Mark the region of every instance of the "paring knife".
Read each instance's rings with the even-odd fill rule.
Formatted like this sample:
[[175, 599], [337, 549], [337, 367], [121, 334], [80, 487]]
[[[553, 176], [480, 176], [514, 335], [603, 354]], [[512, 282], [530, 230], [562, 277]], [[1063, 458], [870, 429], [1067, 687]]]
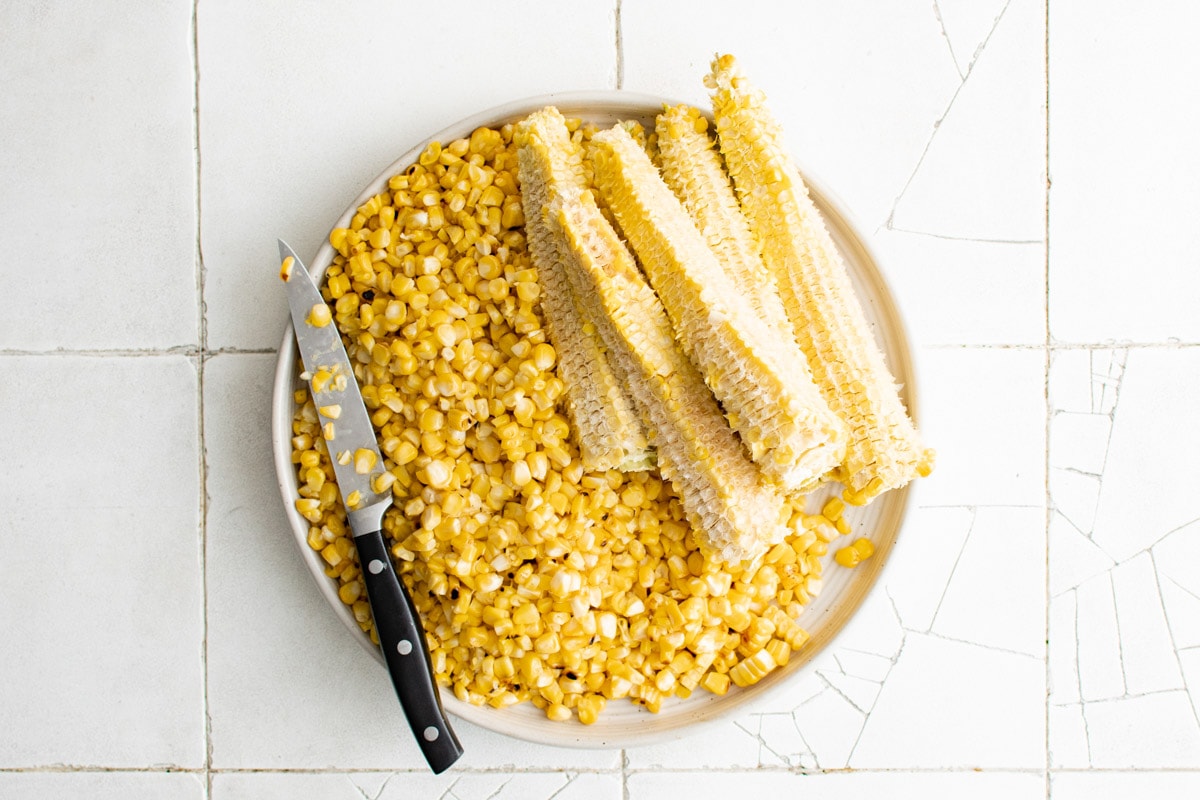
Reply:
[[435, 682], [424, 632], [410, 595], [396, 574], [381, 529], [385, 510], [393, 503], [390, 489], [382, 493], [373, 491], [372, 479], [383, 471], [383, 460], [356, 379], [336, 324], [323, 314], [328, 309], [308, 271], [289, 246], [280, 239], [279, 250], [297, 342], [333, 464], [338, 489], [345, 504], [375, 625], [392, 681], [413, 734], [434, 774], [444, 772], [464, 752], [446, 717]]

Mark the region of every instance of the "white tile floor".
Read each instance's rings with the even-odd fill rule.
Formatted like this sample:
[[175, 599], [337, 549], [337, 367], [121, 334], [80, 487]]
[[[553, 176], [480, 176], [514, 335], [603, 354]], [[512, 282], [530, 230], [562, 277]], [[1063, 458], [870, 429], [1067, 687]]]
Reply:
[[[1192, 797], [1200, 791], [1200, 559], [1196, 393], [1200, 392], [1200, 227], [1200, 112], [1186, 99], [1200, 75], [1195, 4], [1065, 0], [929, 0], [803, 4], [613, 0], [584, 4], [463, 0], [422, 21], [417, 3], [154, 1], [131, 11], [114, 1], [0, 6], [0, 232], [10, 244], [0, 256], [0, 413], [0, 637], [0, 797], [179, 798], [718, 798], [751, 791], [773, 795], [1020, 798]], [[844, 635], [773, 707], [727, 723], [702, 738], [626, 751], [578, 751], [524, 744], [460, 722], [467, 757], [445, 776], [428, 775], [392, 701], [386, 677], [325, 608], [291, 543], [275, 485], [266, 429], [273, 357], [287, 315], [272, 278], [276, 235], [310, 254], [350, 197], [403, 150], [468, 112], [551, 90], [620, 88], [702, 101], [701, 73], [716, 50], [735, 52], [769, 94], [802, 163], [846, 203], [878, 254], [910, 327], [919, 367], [922, 428], [940, 452], [885, 579]]]

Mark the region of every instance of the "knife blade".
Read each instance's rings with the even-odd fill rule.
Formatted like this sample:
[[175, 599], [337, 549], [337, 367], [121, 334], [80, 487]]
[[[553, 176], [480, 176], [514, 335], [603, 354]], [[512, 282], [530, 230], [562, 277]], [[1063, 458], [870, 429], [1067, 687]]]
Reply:
[[377, 492], [373, 480], [384, 471], [384, 462], [350, 361], [329, 308], [305, 266], [288, 245], [279, 240], [279, 251], [297, 343], [335, 474], [336, 483], [345, 506], [377, 632], [393, 684], [410, 727], [432, 771], [437, 774], [450, 767], [464, 752], [446, 717], [434, 677], [424, 631], [408, 591], [396, 574], [382, 532], [383, 515], [392, 502], [391, 489]]

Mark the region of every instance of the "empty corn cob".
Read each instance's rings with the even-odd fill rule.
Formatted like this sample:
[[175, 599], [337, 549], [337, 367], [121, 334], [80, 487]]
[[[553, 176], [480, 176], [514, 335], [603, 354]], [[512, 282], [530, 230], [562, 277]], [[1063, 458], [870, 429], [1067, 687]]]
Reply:
[[709, 80], [720, 148], [745, 213], [811, 368], [814, 379], [830, 405], [850, 427], [848, 449], [838, 476], [847, 487], [846, 500], [859, 504], [884, 491], [902, 486], [931, 468], [932, 452], [922, 447], [851, 285], [846, 267], [783, 144], [780, 127], [765, 107], [763, 94], [749, 85], [729, 55], [716, 58]]
[[754, 557], [785, 536], [786, 504], [746, 456], [698, 371], [680, 351], [663, 307], [611, 226], [603, 217], [589, 192], [558, 204], [554, 217], [572, 257], [565, 264], [577, 296], [585, 299], [615, 365], [625, 379], [649, 427], [662, 475], [672, 482], [701, 546], [718, 558], [731, 561]]
[[567, 388], [568, 414], [579, 445], [582, 462], [587, 469], [604, 470], [614, 468], [631, 471], [649, 468], [654, 462], [642, 425], [630, 398], [620, 386], [593, 325], [574, 299], [563, 267], [560, 237], [551, 236], [545, 213], [550, 201], [557, 196], [574, 196], [585, 190], [581, 150], [570, 139], [564, 119], [556, 109], [548, 108], [530, 116], [517, 127], [518, 162], [528, 246], [542, 290], [541, 305], [548, 334], [557, 349], [560, 375]]
[[807, 490], [841, 462], [845, 445], [845, 430], [802, 366], [804, 359], [791, 336], [783, 337], [763, 320], [724, 269], [675, 196], [664, 183], [644, 150], [620, 126], [593, 136], [591, 156], [596, 185], [630, 241], [688, 356], [699, 367], [753, 460], [767, 476], [789, 490]]
[[[678, 105], [667, 108], [656, 120], [656, 131], [662, 177], [683, 205], [726, 272], [747, 297], [760, 317], [784, 340], [794, 341], [795, 335], [773, 281], [766, 269], [714, 142], [707, 132], [708, 120], [694, 107]], [[809, 374], [807, 360], [797, 345], [793, 350], [798, 368]]]

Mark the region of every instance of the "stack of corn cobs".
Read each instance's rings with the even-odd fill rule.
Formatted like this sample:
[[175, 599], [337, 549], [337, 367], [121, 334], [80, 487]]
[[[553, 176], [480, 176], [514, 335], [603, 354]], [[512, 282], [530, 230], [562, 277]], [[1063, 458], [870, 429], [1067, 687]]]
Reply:
[[[322, 290], [346, 344], [385, 458], [375, 487], [398, 498], [383, 520], [398, 571], [410, 587], [427, 633], [436, 678], [464, 702], [502, 707], [530, 701], [552, 719], [594, 723], [608, 701], [625, 697], [655, 712], [668, 697], [751, 685], [785, 663], [809, 638], [797, 621], [820, 587], [824, 558], [832, 541], [852, 531], [842, 512], [929, 471], [932, 453], [922, 448], [850, 285], [845, 267], [762, 102], [725, 55], [710, 75], [717, 143], [697, 109], [667, 108], [648, 135], [634, 122], [599, 131], [547, 108], [514, 125], [484, 129], [443, 146], [436, 142], [328, 238], [336, 252]], [[375, 633], [316, 407], [302, 390], [293, 426], [301, 512], [311, 525], [308, 537], [364, 632]], [[807, 493], [833, 479], [846, 488], [813, 514], [805, 509]], [[835, 562], [849, 567], [872, 552], [866, 538], [838, 551]]]
[[650, 462], [653, 447], [661, 474], [672, 483], [702, 548], [726, 562], [756, 558], [786, 537], [790, 511], [786, 498], [833, 478], [845, 484], [844, 501], [860, 505], [931, 470], [932, 452], [923, 448], [852, 289], [844, 263], [785, 149], [779, 126], [767, 112], [762, 93], [750, 87], [730, 55], [716, 59], [709, 79], [718, 139], [713, 145], [706, 118], [688, 106], [666, 108], [648, 142], [640, 142], [624, 124], [593, 135], [585, 147], [572, 140], [564, 118], [552, 106], [532, 115], [516, 127], [519, 169], [529, 247], [543, 287], [542, 314], [558, 351], [571, 419], [586, 468], [635, 470]]

